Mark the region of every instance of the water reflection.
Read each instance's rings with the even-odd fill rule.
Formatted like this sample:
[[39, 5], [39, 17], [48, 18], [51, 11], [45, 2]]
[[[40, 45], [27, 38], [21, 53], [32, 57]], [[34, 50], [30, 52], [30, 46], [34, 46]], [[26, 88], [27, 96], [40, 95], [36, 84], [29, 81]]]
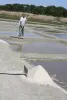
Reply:
[[22, 49], [23, 45], [17, 44], [10, 44], [10, 49], [13, 51], [18, 52], [22, 52]]
[[25, 44], [23, 46], [23, 51], [21, 52], [26, 53], [46, 53], [51, 54], [49, 53], [58, 54], [62, 54], [60, 53], [64, 54], [67, 54], [67, 46], [66, 46], [63, 44], [58, 43], [54, 42], [41, 42], [37, 43]]
[[[42, 37], [41, 36], [34, 33], [29, 32], [25, 32], [24, 35], [24, 37], [28, 37], [37, 38], [44, 38]], [[20, 34], [17, 32], [0, 32], [0, 35], [11, 36], [18, 36]]]
[[67, 39], [67, 34], [62, 34], [59, 33], [55, 34], [51, 34], [59, 38], [66, 39]]
[[24, 53], [46, 53], [51, 54], [49, 53], [58, 54], [67, 54], [67, 46], [64, 45], [59, 43], [51, 42], [44, 42], [40, 43], [36, 43], [26, 44], [21, 45], [17, 44], [19, 45], [15, 44], [17, 45], [13, 44], [11, 46], [12, 50], [17, 51]]

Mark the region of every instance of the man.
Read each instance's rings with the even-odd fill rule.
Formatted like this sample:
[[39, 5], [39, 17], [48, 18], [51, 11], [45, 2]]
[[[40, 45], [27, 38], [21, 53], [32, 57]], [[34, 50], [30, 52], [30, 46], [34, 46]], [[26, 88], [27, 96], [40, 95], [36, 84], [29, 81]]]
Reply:
[[19, 37], [25, 36], [24, 35], [24, 26], [26, 22], [26, 18], [24, 14], [23, 17], [20, 18], [19, 25]]

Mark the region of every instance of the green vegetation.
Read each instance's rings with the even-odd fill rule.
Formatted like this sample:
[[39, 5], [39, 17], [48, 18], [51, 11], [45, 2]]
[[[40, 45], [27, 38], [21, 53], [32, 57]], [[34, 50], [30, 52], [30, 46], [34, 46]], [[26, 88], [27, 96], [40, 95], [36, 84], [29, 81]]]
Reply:
[[30, 5], [22, 4], [8, 4], [4, 5], [0, 5], [0, 10], [11, 11], [24, 12], [36, 14], [46, 15], [50, 15], [56, 17], [67, 17], [67, 9], [63, 8], [63, 7], [49, 6], [45, 7], [41, 6]]

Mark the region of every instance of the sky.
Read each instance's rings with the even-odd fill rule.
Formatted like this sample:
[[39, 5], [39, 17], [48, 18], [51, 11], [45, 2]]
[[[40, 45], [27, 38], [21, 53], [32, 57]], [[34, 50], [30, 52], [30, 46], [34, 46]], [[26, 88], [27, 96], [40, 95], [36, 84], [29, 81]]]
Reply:
[[46, 6], [53, 5], [58, 6], [62, 6], [66, 8], [67, 8], [67, 0], [0, 0], [0, 5], [7, 4], [19, 3], [22, 4], [28, 4], [41, 5]]

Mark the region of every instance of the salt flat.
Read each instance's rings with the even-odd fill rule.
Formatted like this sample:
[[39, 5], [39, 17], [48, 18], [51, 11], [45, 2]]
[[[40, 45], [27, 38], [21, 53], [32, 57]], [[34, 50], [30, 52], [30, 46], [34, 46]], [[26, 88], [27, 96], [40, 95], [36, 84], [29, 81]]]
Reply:
[[[33, 99], [38, 100], [67, 100], [67, 96], [65, 92], [58, 88], [57, 87], [53, 87], [53, 85], [50, 86], [49, 84], [39, 84], [32, 82], [32, 83], [28, 81], [27, 80], [26, 82], [26, 77], [20, 74], [21, 75], [15, 75], [18, 73], [22, 73], [23, 75], [24, 65], [29, 69], [27, 70], [31, 71], [32, 69], [32, 64], [31, 66], [28, 62], [27, 63], [24, 59], [21, 53], [19, 52], [18, 52], [11, 51], [10, 47], [9, 49], [10, 45], [4, 41], [7, 41], [7, 39], [4, 35], [4, 37], [0, 37], [1, 38], [4, 40], [6, 40], [1, 42], [0, 43], [0, 65], [1, 63], [0, 70], [0, 74], [1, 72], [0, 77], [0, 99], [3, 100], [10, 100], [8, 99], [17, 100], [35, 100]], [[16, 31], [17, 27], [15, 26], [16, 27], [12, 26], [16, 24], [17, 23], [6, 22], [2, 21], [4, 22], [0, 22], [1, 23], [0, 26], [1, 26], [0, 28], [2, 27], [1, 31], [3, 32], [4, 30], [4, 32], [7, 31], [14, 31], [12, 32]], [[18, 43], [16, 39], [13, 39], [14, 41], [12, 42], [12, 40], [11, 40], [12, 38], [9, 39], [9, 36], [8, 38], [10, 42], [15, 43], [13, 44], [20, 44], [21, 41], [23, 41], [23, 43], [28, 43], [29, 39], [28, 38], [27, 42], [24, 42], [24, 40], [19, 40], [18, 38], [19, 43]], [[50, 37], [50, 39], [55, 39], [55, 37], [52, 37], [48, 36], [48, 41]], [[1, 73], [10, 73], [12, 74], [13, 72], [13, 75], [3, 74]], [[29, 31], [28, 27], [27, 29], [26, 27], [26, 32], [27, 30]], [[47, 40], [46, 38], [42, 40], [45, 41], [45, 39]], [[37, 76], [38, 76], [38, 74], [34, 75]], [[47, 36], [46, 33], [45, 36]], [[30, 43], [32, 40], [31, 38], [31, 40]], [[33, 41], [34, 43], [34, 38]], [[25, 77], [25, 78], [21, 78], [24, 77]], [[57, 40], [59, 40], [58, 38]], [[38, 41], [40, 41], [39, 39]], [[38, 72], [39, 74], [39, 71]]]

